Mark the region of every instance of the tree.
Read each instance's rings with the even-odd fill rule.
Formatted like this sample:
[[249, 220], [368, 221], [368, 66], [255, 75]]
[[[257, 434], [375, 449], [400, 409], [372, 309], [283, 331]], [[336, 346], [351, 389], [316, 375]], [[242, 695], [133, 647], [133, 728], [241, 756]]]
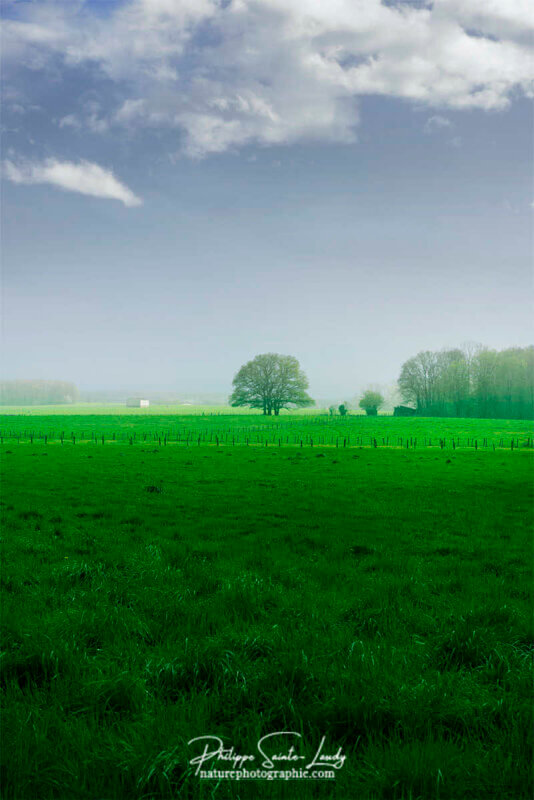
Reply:
[[343, 403], [339, 405], [338, 409], [339, 415], [343, 416], [347, 415], [349, 408], [348, 410], [348, 405], [345, 403]]
[[0, 386], [0, 405], [28, 405], [51, 404], [68, 404], [77, 402], [79, 398], [79, 393], [77, 388], [73, 383], [53, 380], [15, 380], [11, 381], [1, 381]]
[[230, 397], [230, 403], [233, 407], [246, 406], [253, 408], [261, 408], [265, 415], [277, 414], [284, 408], [312, 406], [314, 402], [307, 393], [308, 381], [305, 375], [302, 371], [296, 358], [273, 353], [259, 355], [241, 367], [233, 381], [233, 391]]
[[377, 415], [378, 408], [382, 406], [384, 402], [383, 396], [378, 391], [367, 390], [359, 401], [359, 406], [366, 411], [367, 415]]
[[433, 413], [446, 416], [454, 415], [461, 416], [469, 396], [469, 365], [463, 352], [459, 349], [445, 350], [437, 354], [437, 368], [436, 389]]
[[399, 387], [404, 402], [415, 404], [418, 410], [426, 411], [432, 408], [435, 399], [438, 368], [438, 355], [430, 351], [420, 352], [420, 353], [403, 364], [399, 380]]
[[420, 353], [403, 364], [399, 380], [399, 386], [404, 401], [415, 405], [418, 414], [425, 416], [475, 416], [489, 418], [504, 418], [525, 419], [534, 416], [534, 347], [510, 348], [499, 352], [485, 348], [480, 345], [466, 344], [463, 349], [445, 350], [436, 353], [428, 352]]

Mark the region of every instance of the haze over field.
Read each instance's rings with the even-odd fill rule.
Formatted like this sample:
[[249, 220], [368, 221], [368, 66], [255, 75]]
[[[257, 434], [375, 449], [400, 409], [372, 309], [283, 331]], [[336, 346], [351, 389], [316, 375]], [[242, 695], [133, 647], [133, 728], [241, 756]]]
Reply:
[[532, 204], [531, 7], [521, 0], [489, 4], [477, 0], [424, 2], [331, 2], [127, 0], [123, 2], [42, 2], [4, 2], [3, 373], [6, 378], [55, 378], [74, 381], [80, 388], [229, 394], [233, 375], [252, 356], [270, 351], [295, 355], [309, 379], [312, 397], [350, 398], [369, 383], [392, 384], [402, 363], [419, 351], [453, 347], [472, 340], [500, 349], [532, 342]]

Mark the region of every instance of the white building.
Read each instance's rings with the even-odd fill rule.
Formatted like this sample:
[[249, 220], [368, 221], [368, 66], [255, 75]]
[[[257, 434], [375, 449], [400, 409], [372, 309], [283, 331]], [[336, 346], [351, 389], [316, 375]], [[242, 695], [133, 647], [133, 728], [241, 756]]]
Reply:
[[129, 398], [126, 402], [126, 407], [134, 407], [138, 408], [139, 407], [144, 408], [149, 407], [149, 399], [133, 398]]

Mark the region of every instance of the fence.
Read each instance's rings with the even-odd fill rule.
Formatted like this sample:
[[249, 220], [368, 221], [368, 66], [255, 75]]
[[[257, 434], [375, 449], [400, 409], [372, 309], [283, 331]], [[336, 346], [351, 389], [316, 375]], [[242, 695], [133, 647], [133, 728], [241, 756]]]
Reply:
[[159, 431], [127, 433], [123, 431], [97, 432], [35, 431], [0, 431], [0, 444], [8, 443], [27, 444], [93, 445], [126, 444], [130, 445], [147, 444], [162, 446], [175, 445], [186, 447], [199, 446], [219, 446], [308, 447], [352, 448], [356, 447], [402, 449], [418, 449], [422, 448], [490, 450], [505, 449], [534, 449], [534, 437], [489, 437], [477, 438], [456, 436], [438, 437], [379, 436], [371, 434], [361, 434], [341, 436], [334, 434], [285, 433], [281, 435], [277, 429], [269, 432], [250, 429], [230, 430], [223, 431]]

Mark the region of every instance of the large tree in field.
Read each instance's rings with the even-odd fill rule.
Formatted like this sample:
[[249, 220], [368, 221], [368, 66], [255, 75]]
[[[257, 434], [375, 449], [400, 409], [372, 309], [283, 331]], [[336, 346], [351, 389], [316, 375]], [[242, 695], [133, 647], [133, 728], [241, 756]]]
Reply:
[[277, 414], [284, 408], [313, 406], [314, 402], [307, 393], [308, 381], [295, 357], [271, 353], [259, 355], [241, 367], [233, 381], [233, 391], [229, 401], [232, 406], [245, 406], [262, 409], [265, 415]]

